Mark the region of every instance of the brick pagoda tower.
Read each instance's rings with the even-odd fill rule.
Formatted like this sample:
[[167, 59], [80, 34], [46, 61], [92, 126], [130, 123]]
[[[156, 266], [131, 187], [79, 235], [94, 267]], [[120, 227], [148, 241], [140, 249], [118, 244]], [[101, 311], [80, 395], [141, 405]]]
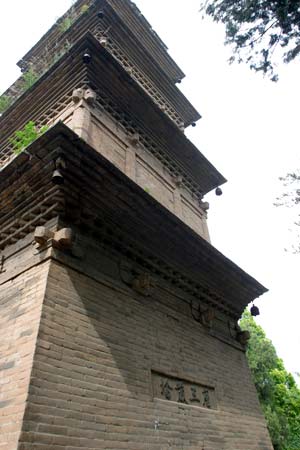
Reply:
[[[199, 115], [175, 85], [184, 75], [168, 54], [165, 46], [131, 0], [79, 0], [18, 63], [24, 73], [2, 97], [8, 104], [0, 119], [0, 304], [0, 450], [59, 450], [96, 449], [119, 450], [272, 450], [271, 444], [245, 358], [246, 333], [239, 330], [238, 321], [245, 307], [266, 290], [262, 286], [219, 252], [211, 245], [206, 222], [208, 204], [202, 200], [205, 194], [226, 181], [185, 136], [184, 129], [199, 119]], [[29, 127], [39, 137], [25, 145]]]

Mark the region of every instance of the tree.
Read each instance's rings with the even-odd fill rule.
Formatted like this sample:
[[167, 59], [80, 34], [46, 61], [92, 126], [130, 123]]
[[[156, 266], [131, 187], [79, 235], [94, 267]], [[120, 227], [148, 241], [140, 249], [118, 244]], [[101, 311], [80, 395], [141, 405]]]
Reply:
[[276, 199], [275, 206], [283, 206], [289, 208], [294, 208], [295, 212], [294, 220], [293, 224], [294, 226], [292, 230], [295, 235], [294, 238], [297, 243], [293, 245], [291, 250], [295, 253], [300, 253], [300, 233], [299, 229], [300, 223], [300, 213], [299, 209], [300, 203], [300, 171], [296, 170], [295, 172], [289, 173], [284, 177], [279, 178], [282, 182], [284, 187], [284, 191], [282, 195]]
[[272, 441], [275, 450], [300, 450], [300, 391], [292, 375], [288, 373], [284, 367], [283, 361], [277, 356], [276, 351], [271, 341], [267, 338], [263, 329], [257, 325], [249, 311], [245, 311], [241, 320], [240, 325], [243, 330], [248, 329], [251, 334], [247, 350], [247, 357], [249, 365], [263, 411], [265, 416]]
[[230, 44], [233, 48], [233, 54], [230, 61], [245, 62], [252, 69], [269, 75], [272, 81], [278, 81], [278, 76], [275, 71], [277, 61], [281, 59], [285, 62], [289, 62], [295, 59], [300, 53], [300, 0], [202, 0], [201, 9], [216, 22], [222, 22], [226, 28], [225, 44]]

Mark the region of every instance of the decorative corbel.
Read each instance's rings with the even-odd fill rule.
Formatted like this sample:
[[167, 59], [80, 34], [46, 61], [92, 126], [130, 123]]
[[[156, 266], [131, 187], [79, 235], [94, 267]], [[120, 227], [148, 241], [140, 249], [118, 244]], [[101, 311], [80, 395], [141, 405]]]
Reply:
[[89, 88], [85, 89], [83, 88], [73, 89], [72, 97], [74, 104], [74, 109], [70, 126], [81, 138], [90, 143], [91, 135], [91, 109], [95, 104], [97, 96], [96, 92]]
[[174, 182], [177, 187], [181, 187], [183, 183], [183, 176], [179, 175], [175, 175], [177, 176], [174, 176]]
[[128, 140], [133, 147], [137, 147], [140, 141], [140, 137], [139, 133], [136, 132], [132, 134], [127, 137]]
[[54, 234], [54, 232], [43, 226], [37, 226], [34, 233], [34, 240], [39, 246], [43, 246], [46, 245], [49, 240], [53, 238]]
[[239, 329], [241, 330], [237, 331], [237, 339], [240, 344], [245, 345], [247, 344], [251, 336], [249, 331], [247, 330], [243, 330]]
[[133, 279], [132, 284], [132, 288], [137, 292], [145, 296], [149, 296], [150, 294], [151, 288], [153, 285], [153, 281], [151, 278], [150, 274], [145, 272], [138, 275]]
[[91, 89], [86, 89], [84, 92], [84, 99], [90, 106], [94, 106], [97, 98], [97, 96], [96, 92]]
[[78, 103], [83, 100], [85, 100], [89, 106], [94, 106], [97, 96], [96, 92], [89, 88], [88, 89], [78, 88], [79, 89], [74, 89], [72, 93], [72, 99], [74, 103]]
[[190, 305], [191, 309], [191, 313], [194, 320], [208, 328], [212, 328], [213, 322], [215, 318], [216, 314], [215, 309], [211, 308], [213, 307], [208, 307], [204, 310], [201, 309], [200, 302], [197, 309], [193, 307], [193, 302], [191, 302]]
[[72, 99], [74, 103], [78, 103], [83, 99], [84, 95], [84, 90], [81, 88], [77, 88], [79, 89], [74, 89], [72, 93]]
[[200, 199], [199, 204], [200, 208], [204, 211], [207, 212], [209, 210], [210, 206], [208, 202], [204, 202], [201, 200]]
[[64, 228], [55, 232], [43, 226], [39, 226], [35, 228], [34, 236], [34, 240], [39, 246], [43, 247], [49, 244], [56, 248], [63, 249], [69, 249], [72, 247], [73, 237], [72, 228]]
[[71, 228], [64, 228], [54, 233], [53, 240], [53, 246], [60, 249], [69, 249], [72, 247], [73, 237], [73, 233]]
[[211, 328], [216, 315], [215, 309], [211, 308], [213, 307], [208, 307], [206, 310], [202, 311], [201, 316], [201, 318], [202, 324], [210, 328]]

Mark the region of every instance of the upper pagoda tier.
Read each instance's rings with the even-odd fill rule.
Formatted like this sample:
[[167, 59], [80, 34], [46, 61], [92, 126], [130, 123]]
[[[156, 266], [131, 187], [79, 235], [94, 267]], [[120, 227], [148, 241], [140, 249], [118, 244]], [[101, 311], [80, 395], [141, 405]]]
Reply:
[[10, 162], [16, 152], [13, 141], [16, 131], [20, 131], [30, 122], [38, 131], [62, 121], [94, 148], [206, 240], [210, 240], [207, 224], [208, 203], [202, 200], [205, 194], [227, 181], [195, 146], [183, 135], [184, 128], [198, 119], [199, 115], [175, 84], [184, 75], [168, 53], [166, 47], [134, 4], [128, 0], [104, 0], [88, 1], [78, 0], [19, 62], [23, 75], [3, 94], [9, 105], [0, 118], [0, 168]]
[[170, 56], [165, 45], [154, 31], [135, 5], [129, 0], [102, 0], [90, 1], [79, 0], [65, 15], [60, 18], [57, 22], [23, 58], [18, 64], [24, 71], [30, 67], [39, 74], [44, 72], [46, 66], [56, 59], [88, 31], [101, 43], [140, 85], [157, 104], [174, 122], [182, 130], [199, 119], [200, 115], [175, 85], [179, 81], [185, 76]]
[[60, 121], [64, 122], [89, 144], [108, 159], [167, 208], [204, 238], [209, 240], [206, 218], [207, 204], [201, 200], [205, 194], [227, 181], [190, 141], [141, 86], [124, 68], [122, 64], [88, 31], [26, 91], [5, 112], [0, 119], [0, 162], [4, 167], [14, 156], [15, 151], [12, 139], [16, 130], [22, 130], [29, 122], [33, 122], [38, 129], [45, 126], [49, 127]]

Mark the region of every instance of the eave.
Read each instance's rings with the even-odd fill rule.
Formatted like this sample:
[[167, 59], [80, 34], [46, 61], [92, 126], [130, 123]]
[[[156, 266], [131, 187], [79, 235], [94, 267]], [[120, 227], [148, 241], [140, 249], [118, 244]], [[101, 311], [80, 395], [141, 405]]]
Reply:
[[[145, 51], [150, 54], [153, 59], [160, 61], [162, 68], [170, 80], [174, 83], [182, 79], [185, 75], [168, 53], [168, 48], [154, 31], [152, 27], [133, 2], [129, 0], [97, 0], [93, 2], [86, 0], [78, 0], [74, 6], [79, 12], [83, 5], [90, 2], [90, 8], [103, 8], [107, 7], [113, 9], [119, 16], [127, 28], [131, 30], [137, 39], [141, 41]], [[43, 47], [47, 41], [57, 35], [58, 23], [55, 23], [30, 50], [26, 53], [22, 59], [27, 61], [31, 59], [39, 48]], [[68, 14], [68, 11], [57, 21], [61, 23]]]
[[[85, 37], [74, 46], [74, 52], [87, 47], [93, 56], [93, 59], [87, 70], [87, 74], [91, 87], [97, 91], [101, 82], [103, 89], [107, 86], [111, 89], [113, 83], [115, 92], [124, 111], [133, 112], [135, 115], [135, 120], [143, 126], [147, 128], [149, 133], [156, 139], [159, 137], [158, 146], [161, 145], [168, 152], [171, 159], [178, 162], [197, 184], [200, 192], [204, 195], [213, 189], [225, 183], [227, 181], [208, 160], [161, 110], [139, 85], [139, 84], [132, 79], [124, 69], [98, 41], [94, 38], [92, 34], [87, 33]], [[105, 81], [105, 71], [108, 75]], [[98, 77], [101, 72], [101, 79]]]
[[[146, 76], [158, 90], [167, 101], [172, 108], [180, 117], [185, 127], [200, 119], [201, 116], [169, 77], [167, 73], [161, 67], [158, 63], [160, 60], [155, 52], [151, 52], [147, 46], [143, 47], [139, 40], [145, 39], [144, 33], [138, 36], [137, 29], [142, 33], [140, 26], [144, 30], [145, 26], [141, 25], [146, 19], [141, 16], [136, 17], [136, 11], [133, 15], [132, 10], [137, 10], [131, 6], [127, 7], [125, 16], [122, 8], [115, 5], [119, 2], [113, 1], [114, 7], [105, 0], [99, 0], [97, 4], [93, 4], [88, 11], [82, 14], [78, 18], [67, 31], [60, 34], [56, 23], [40, 40], [22, 59], [18, 64], [25, 61], [39, 61], [43, 56], [46, 45], [49, 53], [54, 49], [59, 49], [65, 38], [69, 42], [73, 43], [82, 38], [88, 30], [93, 33], [94, 28], [99, 24], [99, 19], [97, 19], [97, 8], [105, 9], [107, 21], [106, 27], [110, 23], [114, 25], [110, 31], [113, 41], [122, 42], [124, 52], [132, 55], [137, 68], [140, 64], [144, 65], [144, 72]], [[156, 41], [160, 40], [150, 27], [149, 36]], [[128, 13], [131, 18], [128, 23], [128, 21]], [[134, 20], [134, 25], [132, 22], [132, 13]]]
[[[44, 108], [43, 101], [49, 103], [53, 92], [59, 88], [63, 89], [64, 80], [68, 80], [68, 89], [82, 86], [82, 83], [89, 84], [99, 95], [103, 92], [112, 97], [118, 106], [142, 131], [145, 135], [152, 139], [159, 151], [163, 151], [170, 164], [179, 168], [186, 176], [194, 187], [195, 191], [203, 195], [227, 181], [205, 157], [187, 138], [135, 81], [130, 76], [108, 51], [96, 40], [92, 34], [88, 33], [77, 42], [65, 55], [38, 80], [32, 88], [21, 96], [5, 113], [0, 120], [0, 127], [3, 131], [3, 137], [19, 129], [29, 120], [38, 121], [39, 117], [35, 111], [40, 111]], [[82, 61], [82, 55], [88, 49], [92, 56], [92, 62], [86, 66]], [[76, 74], [76, 78], [70, 80], [70, 66]], [[79, 86], [75, 84], [77, 78]], [[61, 96], [66, 95], [61, 91]], [[20, 117], [24, 118], [21, 123]]]
[[[266, 291], [264, 287], [221, 253], [132, 181], [111, 163], [82, 140], [64, 124], [58, 123], [28, 147], [26, 153], [22, 153], [13, 159], [0, 173], [0, 222], [1, 234], [4, 226], [6, 230], [5, 242], [0, 234], [1, 250], [18, 240], [18, 226], [23, 236], [51, 217], [59, 216], [70, 225], [74, 224], [86, 233], [105, 242], [130, 259], [143, 262], [147, 267], [196, 298], [204, 301], [232, 317], [238, 319], [247, 305]], [[58, 155], [65, 159], [66, 169], [62, 172], [65, 182], [63, 186], [51, 186], [51, 180], [54, 168], [54, 162]], [[16, 198], [17, 203], [10, 197], [16, 190], [17, 184], [24, 187], [23, 198]], [[38, 216], [27, 214], [38, 207], [41, 212]], [[34, 183], [40, 184], [38, 191]], [[52, 202], [56, 207], [51, 209]]]

